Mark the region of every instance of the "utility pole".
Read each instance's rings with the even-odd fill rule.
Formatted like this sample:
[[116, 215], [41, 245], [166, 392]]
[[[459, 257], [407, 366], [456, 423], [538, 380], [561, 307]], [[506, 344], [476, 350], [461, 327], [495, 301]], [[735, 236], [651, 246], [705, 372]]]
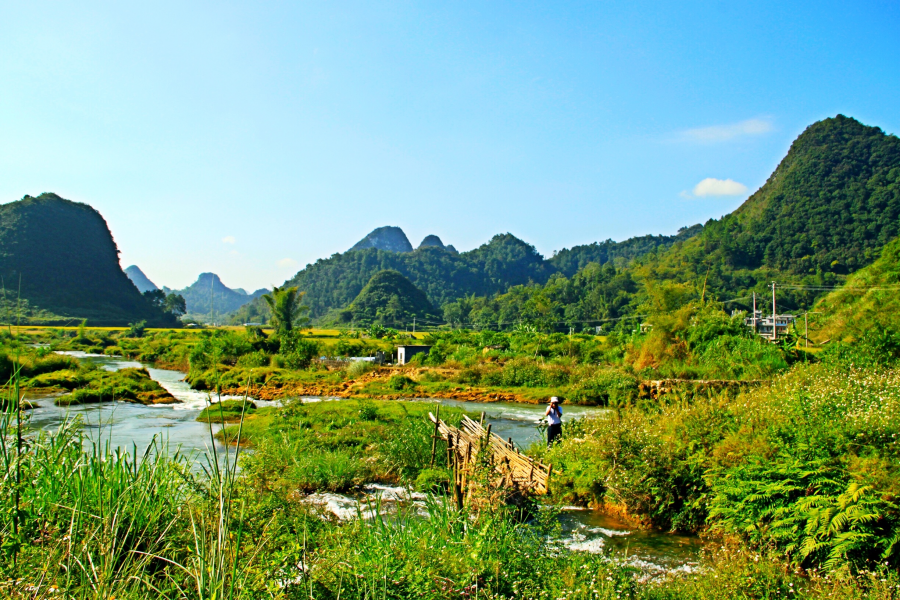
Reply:
[[414, 315], [413, 330], [413, 334], [415, 334], [416, 330], [416, 318]]
[[752, 320], [754, 333], [758, 333], [758, 326], [756, 314], [757, 314], [756, 297], [755, 290], [753, 293], [753, 313]]
[[804, 314], [805, 328], [805, 336], [804, 334], [805, 342], [805, 347], [808, 348], [808, 312]]
[[776, 283], [772, 281], [772, 291], [773, 313], [773, 329], [772, 338], [774, 342], [777, 338], [777, 322], [776, 299]]
[[702, 294], [701, 297], [701, 304], [704, 304], [705, 300], [705, 292], [707, 285], [708, 278], [709, 272], [711, 268], [711, 265], [709, 265], [707, 271], [704, 281]]

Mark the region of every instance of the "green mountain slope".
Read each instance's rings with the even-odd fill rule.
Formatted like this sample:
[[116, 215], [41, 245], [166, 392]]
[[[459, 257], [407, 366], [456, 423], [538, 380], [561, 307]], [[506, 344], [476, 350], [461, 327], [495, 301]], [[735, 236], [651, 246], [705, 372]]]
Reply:
[[889, 328], [900, 332], [900, 238], [885, 245], [879, 258], [872, 264], [851, 275], [841, 289], [833, 291], [816, 303], [811, 319], [810, 339], [818, 343], [826, 341], [851, 340], [860, 338], [865, 332], [881, 328]]
[[821, 271], [846, 274], [872, 262], [877, 256], [880, 248], [900, 233], [900, 138], [885, 134], [880, 128], [865, 126], [854, 119], [839, 115], [813, 124], [799, 136], [766, 184], [732, 214], [707, 226], [700, 238], [708, 254], [718, 254], [722, 261], [737, 268], [755, 269], [763, 266], [796, 274], [807, 274]]
[[799, 136], [768, 182], [733, 213], [707, 222], [697, 236], [667, 239], [661, 236], [638, 237], [619, 244], [633, 251], [631, 262], [611, 260], [627, 267], [599, 266], [619, 247], [614, 243], [597, 244], [560, 252], [551, 261], [563, 272], [541, 286], [518, 286], [499, 296], [461, 299], [443, 307], [446, 320], [470, 327], [494, 323], [534, 323], [545, 329], [581, 328], [595, 325], [614, 326], [616, 322], [600, 320], [676, 310], [686, 303], [704, 298], [728, 301], [727, 309], [750, 308], [752, 291], [757, 293], [762, 310], [771, 310], [769, 283], [783, 284], [778, 293], [778, 311], [808, 309], [826, 290], [840, 285], [849, 274], [873, 262], [887, 242], [898, 236], [900, 212], [900, 139], [841, 115], [813, 124]]
[[117, 247], [103, 217], [89, 205], [66, 200], [52, 193], [45, 193], [37, 197], [25, 196], [22, 200], [0, 205], [0, 276], [6, 289], [7, 308], [15, 305], [16, 291], [21, 280], [21, 297], [27, 301], [32, 321], [56, 322], [61, 323], [86, 318], [94, 325], [123, 325], [145, 319], [150, 325], [167, 326], [176, 324], [175, 319], [150, 305], [120, 267]]
[[569, 278], [592, 262], [601, 265], [612, 262], [619, 267], [625, 266], [635, 259], [648, 253], [671, 247], [677, 242], [685, 240], [698, 234], [704, 227], [700, 224], [689, 227], [682, 227], [677, 234], [672, 236], [658, 235], [649, 235], [634, 237], [618, 243], [610, 239], [603, 242], [595, 242], [591, 244], [575, 246], [570, 249], [565, 248], [555, 254], [549, 261], [553, 266]]
[[380, 324], [391, 327], [402, 327], [416, 319], [420, 324], [424, 322], [434, 324], [440, 320], [424, 292], [415, 287], [410, 281], [398, 272], [393, 270], [383, 270], [374, 274], [360, 293], [346, 309], [339, 312], [339, 320], [344, 323], [353, 323], [360, 325]]
[[410, 252], [398, 252], [370, 249], [350, 251], [320, 260], [297, 273], [287, 284], [306, 292], [305, 301], [310, 308], [312, 318], [321, 317], [331, 310], [345, 307], [353, 301], [376, 272], [387, 269], [397, 271], [425, 293], [431, 303], [437, 306], [469, 294], [487, 295], [504, 291], [513, 285], [525, 284], [531, 281], [544, 283], [555, 270], [532, 246], [509, 234], [496, 235], [490, 242], [469, 252], [459, 253], [444, 248], [425, 246]]
[[[668, 281], [692, 285], [698, 298], [704, 288], [709, 294], [724, 299], [747, 296], [752, 290], [764, 295], [771, 280], [807, 288], [786, 290], [780, 301], [785, 309], [809, 308], [821, 293], [819, 287], [839, 285], [848, 274], [876, 260], [881, 248], [900, 233], [900, 139], [875, 127], [866, 126], [853, 119], [840, 115], [812, 124], [796, 140], [769, 180], [734, 212], [720, 219], [708, 221], [700, 234], [661, 253], [649, 254], [635, 261], [635, 278], [655, 284]], [[748, 308], [748, 301], [733, 306]]]

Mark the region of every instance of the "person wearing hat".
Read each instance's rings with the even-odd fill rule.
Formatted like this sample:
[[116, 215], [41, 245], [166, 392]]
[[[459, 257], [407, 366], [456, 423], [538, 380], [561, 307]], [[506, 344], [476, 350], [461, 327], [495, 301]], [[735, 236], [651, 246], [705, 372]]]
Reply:
[[548, 420], [549, 425], [547, 432], [548, 447], [552, 445], [556, 439], [561, 435], [561, 424], [562, 410], [559, 404], [559, 398], [554, 396], [550, 400], [549, 406], [545, 413], [545, 416]]

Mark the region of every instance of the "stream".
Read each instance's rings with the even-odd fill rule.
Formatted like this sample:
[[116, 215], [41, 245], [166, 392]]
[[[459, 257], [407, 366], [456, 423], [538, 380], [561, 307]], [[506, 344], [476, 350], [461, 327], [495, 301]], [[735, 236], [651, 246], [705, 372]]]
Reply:
[[[31, 428], [53, 431], [68, 419], [81, 415], [88, 439], [86, 443], [99, 442], [142, 454], [155, 438], [189, 456], [196, 465], [202, 464], [212, 451], [222, 455], [230, 450], [211, 437], [209, 425], [197, 422], [196, 418], [209, 401], [208, 393], [194, 390], [183, 380], [184, 372], [158, 368], [121, 358], [73, 351], [64, 353], [111, 371], [131, 367], [145, 367], [152, 378], [179, 400], [178, 404], [146, 406], [127, 402], [118, 402], [60, 407], [54, 404], [55, 396], [36, 396], [26, 393], [25, 398], [38, 406], [29, 412]], [[560, 516], [562, 543], [573, 550], [610, 554], [620, 560], [640, 569], [649, 576], [696, 569], [704, 543], [697, 537], [634, 529], [610, 516], [596, 511], [575, 507], [563, 507]], [[493, 402], [483, 403], [433, 398], [413, 400], [461, 408], [471, 412], [484, 412], [493, 432], [505, 439], [510, 438], [523, 450], [542, 439], [536, 423], [544, 414], [546, 405]], [[372, 484], [363, 487], [359, 495], [313, 494], [307, 500], [339, 519], [355, 518], [360, 501], [377, 497], [384, 503], [423, 503], [422, 496], [401, 488]], [[604, 415], [606, 408], [563, 405], [564, 420]], [[277, 401], [253, 401], [258, 406], [280, 405]], [[310, 397], [301, 400], [309, 402], [340, 399]], [[214, 434], [222, 425], [213, 425]]]

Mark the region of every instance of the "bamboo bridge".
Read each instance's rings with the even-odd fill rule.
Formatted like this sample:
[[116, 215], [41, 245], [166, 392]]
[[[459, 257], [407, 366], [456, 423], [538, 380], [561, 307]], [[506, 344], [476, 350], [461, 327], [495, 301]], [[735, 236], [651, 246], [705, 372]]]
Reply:
[[466, 495], [469, 482], [476, 464], [486, 465], [499, 475], [499, 480], [495, 482], [501, 486], [510, 488], [523, 495], [532, 494], [542, 495], [548, 492], [552, 465], [545, 465], [523, 454], [516, 448], [511, 439], [505, 440], [491, 432], [491, 425], [484, 426], [484, 412], [479, 423], [464, 415], [458, 428], [450, 425], [440, 419], [440, 409], [437, 416], [429, 412], [429, 419], [434, 423], [434, 430], [432, 446], [432, 464], [433, 464], [439, 438], [447, 443], [448, 466], [452, 469], [454, 476], [452, 492], [461, 506]]

